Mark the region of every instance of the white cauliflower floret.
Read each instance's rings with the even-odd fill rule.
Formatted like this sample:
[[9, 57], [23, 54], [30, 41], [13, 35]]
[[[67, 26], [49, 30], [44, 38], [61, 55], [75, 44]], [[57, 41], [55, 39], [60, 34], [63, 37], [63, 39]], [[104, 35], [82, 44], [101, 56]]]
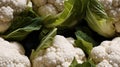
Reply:
[[103, 61], [96, 65], [96, 67], [114, 67], [110, 64], [109, 63], [107, 60], [103, 60]]
[[0, 67], [30, 67], [31, 65], [29, 60], [27, 56], [24, 55], [25, 52], [24, 51], [23, 47], [19, 44], [15, 42], [11, 42], [13, 43], [3, 40], [5, 39], [0, 38]]
[[74, 40], [75, 42], [74, 38], [70, 37], [66, 38], [70, 43], [74, 45]]
[[0, 3], [0, 7], [7, 6], [11, 7], [14, 11], [15, 12], [20, 12], [24, 10], [27, 6], [26, 7], [27, 1], [28, 0], [1, 0]]
[[105, 59], [107, 55], [107, 54], [104, 47], [100, 46], [96, 47], [95, 46], [92, 50], [92, 52], [91, 56], [95, 61], [97, 63]]
[[58, 12], [60, 11], [61, 12], [64, 8], [64, 0], [47, 0], [49, 1], [47, 2], [52, 4], [57, 8]]
[[27, 0], [0, 0], [0, 32], [5, 32], [9, 27], [11, 23], [11, 21], [14, 17], [17, 13], [18, 14], [24, 10], [27, 6]]
[[[119, 62], [120, 58], [120, 49], [119, 51], [120, 45], [120, 37], [117, 37], [111, 41], [103, 41], [100, 45], [93, 48], [91, 52], [91, 56], [93, 60], [97, 65], [97, 67], [120, 67], [120, 60]], [[108, 66], [109, 65], [111, 66]]]
[[57, 12], [53, 5], [49, 4], [42, 6], [38, 9], [38, 11], [41, 16], [45, 16], [50, 14], [55, 15], [57, 14]]
[[21, 44], [20, 44], [16, 42], [11, 42], [13, 48], [18, 50], [20, 54], [24, 55], [25, 53], [25, 51]]
[[38, 14], [42, 16], [55, 15], [63, 11], [64, 9], [64, 2], [67, 0], [32, 0], [33, 5], [35, 10]]
[[5, 32], [3, 31], [7, 30], [10, 25], [10, 23], [8, 23], [12, 20], [10, 19], [13, 19], [13, 9], [8, 6], [9, 7], [1, 7], [0, 10], [0, 32]]
[[43, 52], [40, 53], [42, 54], [38, 55], [40, 56], [32, 60], [33, 66], [34, 67], [69, 67], [69, 66], [73, 60], [74, 58], [75, 57], [78, 62], [79, 63], [83, 63], [85, 60], [85, 55], [83, 51], [82, 50], [82, 49], [75, 47], [64, 37], [59, 35], [56, 35], [53, 42], [53, 45], [48, 48]]
[[2, 8], [1, 6], [0, 13], [0, 20], [1, 18], [0, 22], [7, 22], [11, 20], [12, 18], [13, 20], [13, 9], [11, 7], [7, 6], [8, 7], [3, 6]]

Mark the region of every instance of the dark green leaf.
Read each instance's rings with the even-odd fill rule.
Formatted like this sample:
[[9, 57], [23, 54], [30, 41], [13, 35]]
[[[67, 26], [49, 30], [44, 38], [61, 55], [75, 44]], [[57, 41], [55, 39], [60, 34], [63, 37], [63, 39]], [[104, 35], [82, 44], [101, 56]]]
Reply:
[[55, 36], [57, 32], [56, 33], [57, 29], [55, 28], [53, 29], [51, 29], [48, 34], [44, 37], [43, 38], [41, 41], [40, 47], [38, 47], [38, 50], [42, 49], [43, 50], [47, 48], [52, 45], [53, 39], [54, 41], [54, 36]]
[[88, 55], [89, 55], [92, 49], [94, 44], [94, 40], [87, 35], [83, 32], [82, 31], [78, 31], [74, 34], [76, 34], [77, 40], [75, 42], [76, 46], [81, 47], [79, 48], [83, 49], [84, 52]]
[[40, 40], [44, 37], [49, 33], [50, 33], [50, 31], [54, 28], [50, 28], [42, 27], [42, 30], [41, 28], [39, 38]]
[[12, 31], [11, 31], [7, 34], [3, 36], [5, 39], [10, 40], [15, 40], [20, 41], [24, 39], [28, 34], [34, 31], [36, 31], [40, 29], [42, 25], [41, 24], [41, 19], [39, 18], [34, 18], [36, 19], [32, 19], [32, 21], [28, 21], [31, 23], [29, 24], [24, 27], [18, 28]]
[[11, 22], [11, 26], [9, 28], [4, 34], [7, 34], [19, 28], [22, 28], [31, 24], [31, 20], [32, 22], [34, 18], [37, 17], [35, 13], [34, 14], [34, 10], [33, 12], [31, 8], [29, 8], [27, 9], [16, 16], [14, 18]]
[[[94, 38], [92, 38], [85, 33], [79, 30], [76, 32], [75, 33], [75, 34], [77, 38], [77, 40], [81, 40], [82, 39], [93, 44], [93, 46], [97, 44], [96, 43], [93, 39]], [[87, 30], [87, 29], [86, 28], [86, 30]]]
[[32, 7], [27, 7], [29, 8], [25, 8], [27, 9], [25, 10], [18, 15], [17, 16], [27, 17], [31, 17], [34, 18], [39, 16], [33, 11]]

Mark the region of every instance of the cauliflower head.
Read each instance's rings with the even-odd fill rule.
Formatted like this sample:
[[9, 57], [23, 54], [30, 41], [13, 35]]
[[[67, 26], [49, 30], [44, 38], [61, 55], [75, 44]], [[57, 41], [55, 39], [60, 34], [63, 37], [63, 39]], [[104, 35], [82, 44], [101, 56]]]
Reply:
[[9, 27], [11, 23], [10, 21], [14, 18], [15, 15], [23, 11], [27, 6], [27, 0], [0, 0], [0, 32], [5, 32]]
[[119, 51], [120, 45], [120, 37], [117, 37], [115, 38], [111, 41], [103, 41], [100, 45], [93, 48], [91, 52], [91, 56], [93, 60], [97, 65], [97, 67], [120, 67], [120, 60], [119, 62], [120, 58], [120, 49]]
[[0, 67], [30, 67], [31, 65], [29, 60], [27, 56], [25, 56], [25, 52], [24, 49], [19, 43], [15, 42], [9, 42], [5, 40], [2, 38], [0, 38]]
[[38, 14], [42, 16], [53, 15], [55, 15], [63, 11], [64, 7], [64, 1], [66, 0], [32, 0], [33, 6], [35, 7], [33, 7]]
[[52, 46], [51, 46], [44, 51], [41, 51], [38, 57], [33, 59], [32, 61], [33, 67], [69, 67], [69, 66], [73, 60], [74, 58], [75, 57], [79, 64], [80, 63], [81, 63], [85, 61], [85, 55], [83, 51], [82, 50], [82, 49], [75, 47], [74, 47], [72, 43], [74, 41], [69, 41], [67, 40], [71, 40], [73, 39], [68, 39], [63, 36], [59, 35], [56, 35], [53, 42]]
[[120, 34], [120, 26], [119, 28], [120, 24], [120, 17], [119, 19], [120, 15], [120, 0], [98, 0], [100, 3], [101, 1], [101, 3], [104, 7], [105, 10], [109, 17], [110, 17], [114, 20], [113, 21], [115, 28], [116, 32], [119, 32]]

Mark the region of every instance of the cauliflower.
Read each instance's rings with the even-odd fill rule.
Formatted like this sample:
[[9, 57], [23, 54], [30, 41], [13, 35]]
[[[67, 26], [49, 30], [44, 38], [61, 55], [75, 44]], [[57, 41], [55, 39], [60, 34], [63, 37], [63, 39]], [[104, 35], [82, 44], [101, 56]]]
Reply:
[[16, 14], [18, 14], [24, 10], [27, 6], [27, 0], [0, 0], [0, 32], [5, 32], [9, 27], [11, 23], [10, 21], [13, 19]]
[[120, 17], [119, 19], [120, 15], [120, 0], [99, 0], [103, 5], [107, 14], [108, 14], [108, 16], [112, 17], [114, 20], [115, 28], [117, 32], [120, 32], [120, 27], [119, 29], [120, 23]]
[[[0, 38], [0, 67], [30, 67], [31, 65], [29, 60], [27, 56], [24, 55], [25, 52], [24, 49], [19, 43], [15, 42], [9, 42], [5, 40], [2, 38]], [[5, 51], [7, 52], [4, 52]]]
[[111, 41], [103, 41], [100, 45], [93, 48], [91, 52], [91, 56], [93, 60], [97, 65], [97, 67], [120, 67], [120, 49], [119, 51], [120, 45], [120, 37], [117, 37], [115, 38]]
[[[84, 10], [85, 5], [87, 2], [88, 1], [76, 0], [31, 0], [31, 1], [33, 5], [33, 9], [37, 15], [42, 17], [44, 22], [42, 23], [46, 26], [44, 27], [50, 28], [57, 27], [61, 27], [68, 28], [73, 27], [77, 24], [78, 18], [81, 19], [82, 19], [84, 14], [85, 14], [85, 8]], [[80, 16], [80, 17], [78, 16], [79, 14]]]
[[66, 0], [32, 0], [35, 11], [37, 11], [38, 14], [42, 16], [53, 15], [55, 15], [63, 11], [64, 7], [64, 1]]
[[85, 60], [85, 55], [83, 51], [82, 50], [82, 49], [75, 47], [72, 45], [72, 41], [67, 41], [69, 40], [73, 40], [71, 39], [67, 39], [63, 36], [59, 35], [56, 35], [53, 42], [52, 46], [51, 46], [45, 50], [40, 52], [38, 57], [37, 57], [33, 59], [32, 60], [33, 67], [69, 67], [69, 66], [73, 60], [74, 58], [75, 57], [78, 62], [79, 63], [83, 63]]
[[87, 6], [86, 12], [86, 16], [85, 18], [89, 26], [92, 30], [105, 37], [109, 38], [114, 37], [120, 33], [120, 17], [119, 19], [120, 15], [120, 0], [89, 0], [89, 4]]

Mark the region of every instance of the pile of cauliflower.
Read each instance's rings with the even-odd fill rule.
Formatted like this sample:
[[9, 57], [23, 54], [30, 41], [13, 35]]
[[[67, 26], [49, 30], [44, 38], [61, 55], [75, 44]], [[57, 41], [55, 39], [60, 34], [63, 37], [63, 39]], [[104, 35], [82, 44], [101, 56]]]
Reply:
[[[75, 57], [77, 61], [77, 62], [81, 64], [82, 63], [86, 60], [86, 59], [85, 55], [82, 49], [78, 48], [73, 46], [74, 42], [74, 39], [70, 38], [68, 39], [63, 36], [59, 35], [56, 35], [53, 42], [52, 46], [51, 46], [44, 51], [40, 51], [39, 56], [31, 60], [32, 63], [30, 63], [30, 61], [28, 57], [26, 56], [25, 55], [25, 51], [21, 44], [20, 44], [16, 42], [11, 42], [7, 41], [2, 38], [0, 38], [0, 61], [1, 59], [0, 63], [0, 67], [32, 67], [30, 66], [35, 67], [69, 67], [69, 66], [72, 62]], [[8, 52], [3, 52], [3, 51], [7, 51]]]
[[[39, 52], [39, 56], [35, 57], [34, 59], [30, 60], [29, 59], [26, 55], [25, 57], [25, 51], [21, 44], [20, 44], [16, 42], [11, 42], [7, 41], [2, 38], [0, 38], [0, 67], [32, 67], [30, 66], [35, 67], [69, 67], [69, 66], [72, 62], [74, 58], [78, 61], [77, 62], [81, 64], [86, 61], [86, 57], [85, 54], [82, 49], [73, 46], [74, 44], [74, 39], [72, 38], [65, 38], [65, 37], [60, 35], [56, 35], [54, 38], [54, 40], [51, 46], [44, 50]], [[111, 41], [107, 41], [107, 40], [102, 42], [99, 46], [94, 47], [91, 51], [90, 58], [92, 58], [92, 59], [96, 65], [96, 67], [120, 67], [120, 49], [119, 51], [120, 45], [120, 37], [117, 37], [115, 38]], [[6, 52], [3, 51], [8, 51]]]
[[[111, 41], [107, 41], [107, 40], [102, 42], [99, 46], [93, 48], [91, 52], [91, 56], [93, 60], [96, 64], [97, 67], [120, 67], [120, 60], [119, 62], [120, 58], [120, 48], [119, 50], [120, 46], [120, 37], [116, 37]], [[115, 26], [115, 31], [119, 33], [120, 31], [120, 17], [119, 19], [120, 15], [120, 0], [98, 0], [103, 6], [108, 16], [112, 18], [114, 26]]]
[[0, 0], [0, 32], [4, 32], [8, 29], [11, 24], [11, 22], [14, 17], [14, 16], [18, 14], [24, 10], [25, 10], [25, 9], [27, 6], [27, 0]]
[[[65, 38], [64, 36], [60, 35], [56, 35], [54, 38], [53, 42], [50, 47], [49, 47], [44, 50], [39, 52], [39, 56], [36, 57], [32, 59], [28, 59], [31, 57], [26, 56], [25, 53], [24, 47], [20, 44], [16, 42], [10, 42], [0, 37], [0, 67], [69, 67], [71, 64], [74, 58], [76, 59], [79, 64], [81, 64], [85, 62], [87, 60], [84, 51], [80, 48], [74, 46], [75, 43], [73, 42], [76, 41], [72, 38]], [[98, 46], [93, 47], [92, 51], [91, 49], [90, 57], [96, 65], [98, 67], [120, 67], [120, 37], [116, 37], [111, 41], [104, 41]], [[27, 5], [28, 0], [0, 0], [0, 33], [2, 33], [4, 32], [10, 27], [11, 23], [11, 22], [16, 16], [27, 8], [28, 4]], [[38, 14], [42, 16], [46, 16], [50, 14], [52, 15], [56, 15], [64, 10], [64, 2], [68, 0], [30, 0], [33, 2], [30, 6], [33, 4], [33, 8], [37, 11], [38, 11]], [[103, 4], [104, 8], [106, 8], [105, 10], [109, 16], [113, 18], [115, 27], [117, 28], [116, 32], [119, 32], [120, 30], [120, 26], [119, 28], [120, 22], [120, 18], [117, 17], [120, 17], [120, 8], [119, 10], [120, 4], [120, 0], [97, 0]]]

